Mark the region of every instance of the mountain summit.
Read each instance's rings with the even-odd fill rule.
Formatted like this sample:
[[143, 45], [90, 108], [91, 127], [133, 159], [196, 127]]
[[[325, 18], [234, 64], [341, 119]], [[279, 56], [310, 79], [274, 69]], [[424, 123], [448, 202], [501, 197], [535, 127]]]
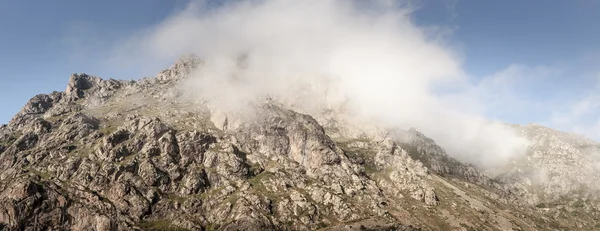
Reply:
[[269, 98], [240, 112], [219, 109], [219, 105], [189, 97], [179, 87], [195, 68], [203, 68], [200, 59], [190, 54], [156, 76], [135, 81], [107, 80], [85, 74], [72, 74], [65, 91], [34, 96], [8, 124], [0, 126], [0, 229], [15, 230], [423, 230], [600, 230], [600, 205], [597, 195], [600, 144], [584, 138], [535, 125], [513, 127], [531, 142], [527, 154], [498, 169], [481, 169], [453, 158], [431, 139], [414, 129], [406, 130], [359, 126], [340, 111], [331, 110], [308, 114], [300, 112], [290, 105]]

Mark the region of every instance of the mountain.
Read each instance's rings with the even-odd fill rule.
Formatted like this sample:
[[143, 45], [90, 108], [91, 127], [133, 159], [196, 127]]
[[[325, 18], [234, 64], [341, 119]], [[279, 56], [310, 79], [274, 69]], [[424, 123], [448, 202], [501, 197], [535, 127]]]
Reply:
[[194, 56], [186, 56], [156, 76], [135, 81], [107, 80], [85, 74], [72, 74], [65, 91], [38, 95], [32, 98], [8, 124], [0, 126], [0, 229], [15, 230], [498, 230], [600, 230], [600, 209], [596, 194], [599, 167], [597, 155], [600, 144], [584, 138], [535, 125], [513, 127], [531, 140], [528, 153], [500, 169], [486, 170], [454, 159], [431, 139], [416, 130], [387, 129], [355, 121], [342, 111], [326, 110], [315, 113], [306, 113], [292, 106], [268, 98], [241, 111], [226, 111], [207, 101], [186, 97], [179, 87], [194, 68], [202, 68], [202, 62]]

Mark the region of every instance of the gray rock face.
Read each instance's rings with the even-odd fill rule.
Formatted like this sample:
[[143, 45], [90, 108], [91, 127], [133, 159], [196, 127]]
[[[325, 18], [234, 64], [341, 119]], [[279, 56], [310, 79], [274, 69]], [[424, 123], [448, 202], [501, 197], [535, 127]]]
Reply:
[[[537, 125], [531, 124], [524, 126], [514, 126], [516, 130], [529, 139], [530, 143], [529, 149], [526, 155], [513, 161], [503, 169], [495, 172], [497, 179], [505, 184], [511, 184], [522, 188], [523, 194], [533, 194], [537, 196], [537, 200], [526, 200], [531, 204], [535, 205], [557, 215], [569, 214], [576, 210], [586, 215], [598, 214], [600, 199], [600, 187], [597, 182], [600, 177], [600, 144], [586, 138], [573, 134], [557, 131]], [[573, 204], [577, 205], [579, 209], [572, 209]]]
[[266, 156], [281, 155], [285, 155], [298, 163], [308, 169], [315, 169], [325, 165], [332, 165], [340, 163], [341, 150], [337, 149], [334, 142], [326, 135], [322, 127], [310, 116], [301, 114], [272, 105], [265, 105], [259, 113], [259, 116], [253, 121], [240, 127], [236, 133], [236, 137], [242, 145], [241, 147], [253, 153], [259, 153]]
[[196, 56], [192, 54], [188, 54], [181, 57], [169, 68], [160, 72], [156, 77], [157, 80], [165, 82], [168, 81], [176, 81], [188, 75], [195, 69], [203, 65], [203, 62]]
[[70, 78], [69, 82], [66, 89], [65, 94], [74, 98], [75, 99], [83, 98], [85, 95], [85, 90], [87, 90], [99, 84], [102, 80], [101, 78], [88, 76], [85, 74], [73, 74]]
[[[569, 204], [554, 204], [554, 211], [537, 204], [548, 197], [536, 198], [535, 192], [516, 178], [491, 178], [473, 166], [456, 161], [432, 140], [417, 131], [367, 129], [344, 122], [341, 115], [310, 115], [299, 113], [273, 100], [260, 104], [241, 114], [222, 114], [210, 104], [182, 99], [176, 84], [203, 64], [197, 57], [187, 56], [155, 77], [134, 81], [105, 80], [83, 74], [71, 75], [66, 91], [33, 97], [8, 124], [0, 126], [0, 229], [15, 230], [359, 230], [533, 230], [595, 229], [598, 216], [591, 197], [581, 195]], [[543, 148], [557, 143], [550, 139], [533, 155], [546, 156]], [[574, 178], [569, 170], [559, 170], [555, 173]], [[586, 150], [597, 146], [586, 143], [577, 143]], [[574, 216], [579, 211], [587, 212], [585, 216]], [[549, 166], [560, 167], [559, 161]]]

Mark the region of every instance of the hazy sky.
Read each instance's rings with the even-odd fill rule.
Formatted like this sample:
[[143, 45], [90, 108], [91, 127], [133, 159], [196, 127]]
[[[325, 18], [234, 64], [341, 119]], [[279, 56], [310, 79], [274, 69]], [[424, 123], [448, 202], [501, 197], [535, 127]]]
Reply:
[[[490, 1], [468, 0], [450, 1], [422, 0], [411, 3], [416, 10], [411, 16], [417, 26], [425, 30], [434, 30], [442, 43], [457, 54], [463, 71], [468, 75], [467, 79], [485, 93], [474, 94], [486, 103], [485, 114], [487, 118], [522, 124], [539, 123], [559, 129], [579, 132], [597, 139], [600, 129], [600, 45], [600, 1], [591, 0]], [[115, 47], [128, 43], [132, 37], [142, 35], [187, 7], [189, 1], [172, 1], [142, 0], [85, 2], [76, 0], [51, 1], [0, 1], [0, 123], [5, 123], [35, 94], [65, 89], [70, 73], [83, 72], [105, 78], [134, 79], [153, 74], [169, 65], [170, 58], [149, 64], [130, 56], [125, 65], [113, 59]]]

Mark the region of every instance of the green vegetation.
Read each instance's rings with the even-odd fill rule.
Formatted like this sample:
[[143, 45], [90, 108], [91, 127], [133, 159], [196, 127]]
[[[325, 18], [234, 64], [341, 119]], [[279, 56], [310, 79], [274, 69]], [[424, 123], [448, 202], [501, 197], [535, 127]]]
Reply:
[[168, 201], [175, 202], [184, 203], [187, 199], [187, 198], [179, 196], [173, 194], [169, 194], [167, 198]]
[[265, 180], [272, 178], [274, 175], [273, 173], [264, 171], [264, 172], [261, 173], [249, 179], [249, 182], [254, 188], [262, 186], [262, 181]]
[[478, 230], [474, 228], [463, 223], [460, 223], [461, 227], [465, 228], [467, 231], [475, 231]]
[[581, 208], [585, 207], [584, 204], [585, 204], [583, 200], [577, 200], [573, 202], [571, 206], [577, 208]]
[[361, 143], [368, 143], [372, 141], [367, 138], [358, 138], [356, 139], [339, 140], [335, 142], [344, 152], [350, 159], [361, 162], [365, 169], [365, 173], [369, 176], [372, 176], [379, 171], [373, 161], [374, 158], [377, 153], [375, 149], [371, 148], [365, 148], [353, 147], [352, 144]]
[[74, 156], [82, 158], [86, 158], [90, 156], [94, 151], [94, 148], [92, 147], [80, 147], [74, 150], [73, 151], [74, 154], [72, 155]]
[[161, 220], [150, 220], [146, 221], [146, 220], [140, 222], [138, 225], [142, 230], [151, 231], [183, 231], [187, 230], [173, 225], [169, 220], [163, 219], [159, 219]]
[[16, 140], [18, 136], [14, 135], [12, 136], [7, 140], [0, 140], [0, 146], [8, 147], [12, 145]]
[[453, 228], [447, 221], [443, 219], [439, 219], [435, 216], [430, 214], [422, 214], [421, 217], [427, 217], [427, 221], [430, 221], [426, 225], [433, 229], [444, 230], [452, 230]]
[[252, 186], [253, 191], [260, 195], [266, 196], [266, 197], [275, 202], [280, 200], [281, 196], [276, 194], [276, 193], [269, 190], [264, 186], [263, 182], [275, 176], [272, 172], [266, 172], [266, 171], [259, 174], [254, 177], [249, 179], [249, 182]]
[[388, 167], [386, 168], [381, 170], [377, 170], [377, 169], [372, 172], [370, 176], [374, 178], [377, 178], [386, 180], [390, 182], [392, 182], [390, 176], [393, 170], [393, 168]]
[[211, 196], [216, 194], [218, 193], [225, 188], [224, 186], [220, 186], [220, 187], [215, 188], [209, 191], [205, 192], [201, 194], [200, 193], [200, 197], [203, 201], [204, 200], [211, 197]]
[[220, 225], [216, 224], [210, 224], [208, 225], [207, 225], [205, 230], [208, 231], [215, 231], [219, 229], [220, 227]]
[[51, 178], [51, 175], [49, 173], [45, 172], [38, 171], [34, 169], [28, 168], [30, 169], [26, 169], [29, 171], [34, 174], [39, 176], [43, 179], [46, 180]]
[[238, 195], [234, 194], [231, 195], [224, 200], [224, 202], [231, 203], [229, 204], [234, 204], [238, 201], [239, 197]]
[[103, 126], [99, 129], [100, 133], [105, 134], [103, 135], [108, 135], [114, 133], [116, 130], [117, 132], [117, 126], [105, 125]]
[[365, 164], [364, 166], [365, 170], [365, 173], [369, 176], [371, 176], [375, 174], [378, 170], [376, 166], [374, 165], [369, 164]]
[[256, 175], [261, 174], [264, 170], [261, 166], [260, 164], [256, 163], [251, 165], [249, 170], [251, 174], [255, 175], [256, 173]]
[[45, 120], [54, 124], [65, 119], [70, 115], [66, 114], [62, 114], [64, 115], [54, 116], [50, 117], [45, 119]]
[[223, 135], [221, 130], [216, 127], [211, 121], [210, 118], [206, 118], [206, 117], [200, 114], [194, 113], [186, 113], [185, 115], [169, 124], [176, 130], [181, 131], [197, 130], [200, 131], [208, 131], [210, 130], [220, 132], [218, 135]]
[[135, 158], [138, 154], [139, 153], [131, 154], [127, 151], [126, 153], [128, 153], [119, 161], [119, 165], [123, 166], [124, 165], [131, 163]]

